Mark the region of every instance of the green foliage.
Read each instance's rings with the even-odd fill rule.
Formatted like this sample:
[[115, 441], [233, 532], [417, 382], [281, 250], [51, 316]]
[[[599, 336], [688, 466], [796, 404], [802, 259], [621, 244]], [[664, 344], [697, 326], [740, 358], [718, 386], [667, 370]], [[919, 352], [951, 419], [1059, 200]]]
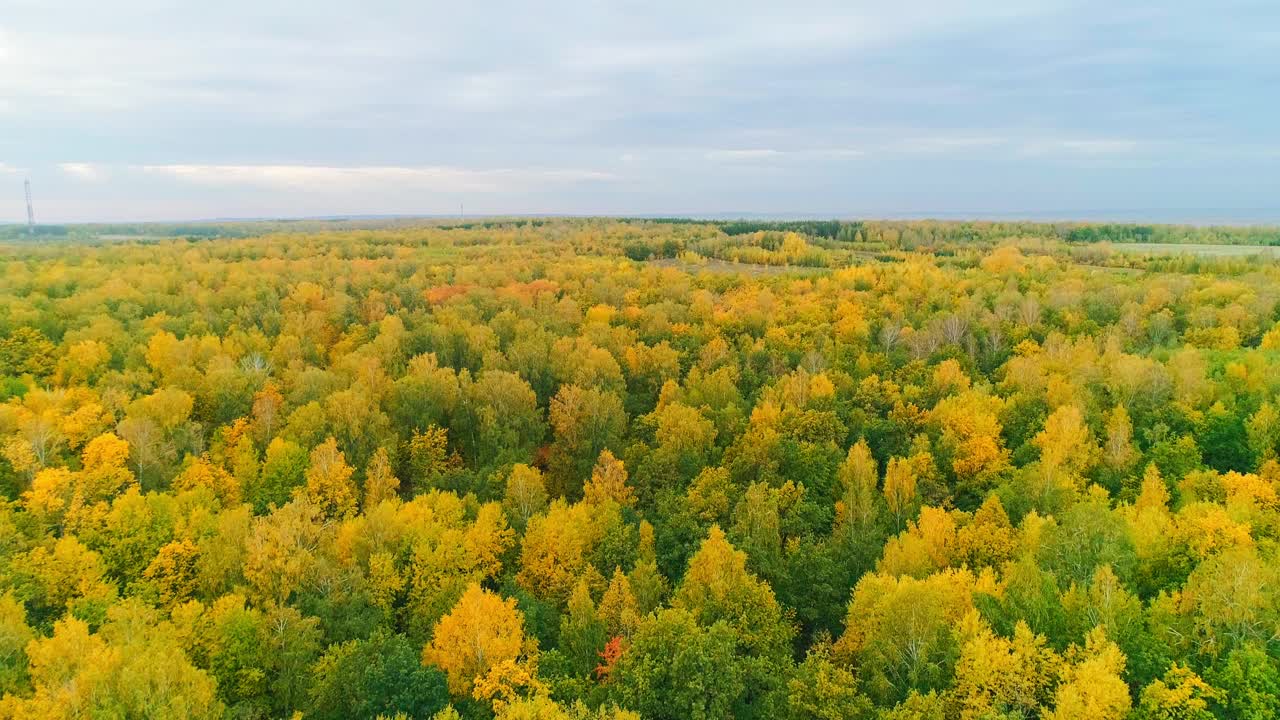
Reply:
[[742, 667], [735, 657], [736, 634], [725, 622], [719, 622], [705, 628], [699, 625], [691, 613], [679, 609], [662, 610], [643, 622], [632, 639], [631, 645], [611, 672], [612, 691], [609, 696], [620, 705], [636, 710], [644, 717], [656, 720], [679, 720], [687, 718], [702, 720], [727, 717], [754, 717], [744, 702], [747, 689]]
[[452, 224], [388, 221], [133, 227], [140, 241], [86, 241], [103, 227], [66, 227], [57, 242], [7, 244], [0, 254], [0, 613], [0, 717], [372, 717], [578, 720], [1097, 717], [1266, 719], [1280, 714], [1280, 412], [1280, 265], [1202, 248], [1201, 243], [1278, 243], [1275, 229], [971, 222], [498, 219]]
[[429, 717], [447, 705], [448, 695], [444, 674], [437, 669], [421, 664], [419, 650], [404, 635], [388, 635], [382, 630], [366, 640], [357, 640], [331, 646], [315, 665], [315, 681], [311, 689], [311, 717], [334, 720], [356, 717], [392, 716], [398, 712], [412, 717]]

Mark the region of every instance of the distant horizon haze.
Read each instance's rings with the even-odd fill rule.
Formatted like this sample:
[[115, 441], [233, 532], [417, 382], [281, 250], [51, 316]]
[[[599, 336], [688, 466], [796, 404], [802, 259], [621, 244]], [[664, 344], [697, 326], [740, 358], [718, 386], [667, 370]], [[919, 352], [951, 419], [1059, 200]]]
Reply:
[[[231, 215], [215, 217], [170, 217], [102, 219], [63, 221], [36, 219], [36, 225], [55, 225], [204, 224], [307, 221], [413, 220], [434, 221], [479, 221], [509, 219], [627, 219], [650, 220], [670, 219], [712, 222], [738, 220], [761, 221], [930, 221], [955, 222], [1098, 223], [1209, 226], [1280, 226], [1280, 208], [1186, 208], [1177, 210], [1142, 209], [1055, 210], [995, 212], [973, 211], [929, 211], [907, 212], [879, 211], [855, 212], [665, 212], [643, 213], [608, 212], [562, 213], [554, 212], [400, 213], [337, 213], [321, 215]], [[0, 225], [27, 225], [25, 220], [0, 220]]]

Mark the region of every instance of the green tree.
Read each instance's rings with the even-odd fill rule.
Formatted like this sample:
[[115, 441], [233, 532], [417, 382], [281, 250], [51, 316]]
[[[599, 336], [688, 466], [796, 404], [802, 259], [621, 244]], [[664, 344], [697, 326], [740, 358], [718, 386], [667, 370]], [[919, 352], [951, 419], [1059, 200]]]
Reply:
[[621, 706], [634, 710], [643, 717], [655, 720], [710, 720], [733, 717], [754, 717], [752, 709], [745, 704], [747, 687], [743, 672], [736, 658], [737, 636], [725, 622], [718, 622], [708, 627], [702, 626], [691, 613], [680, 608], [659, 611], [642, 622], [627, 649], [610, 672], [610, 697]]
[[448, 703], [449, 696], [444, 674], [439, 669], [421, 664], [419, 653], [408, 638], [381, 630], [366, 640], [354, 640], [331, 646], [318, 661], [314, 670], [315, 681], [310, 690], [310, 709], [308, 716], [322, 719], [341, 720], [346, 718], [388, 716], [403, 713], [411, 717], [428, 717], [444, 708]]

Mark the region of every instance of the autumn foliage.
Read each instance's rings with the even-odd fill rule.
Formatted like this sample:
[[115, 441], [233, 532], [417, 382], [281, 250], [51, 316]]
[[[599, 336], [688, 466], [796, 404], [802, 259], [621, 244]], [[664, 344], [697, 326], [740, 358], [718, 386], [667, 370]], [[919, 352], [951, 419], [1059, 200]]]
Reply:
[[1097, 241], [1145, 238], [1280, 242], [1271, 230], [1012, 223], [615, 221], [609, 220], [493, 220], [466, 224], [377, 222], [365, 227], [224, 226], [225, 237], [4, 245], [0, 255], [0, 718], [377, 718], [611, 720], [1261, 719], [1280, 716], [1280, 268], [1268, 259], [1127, 253]]

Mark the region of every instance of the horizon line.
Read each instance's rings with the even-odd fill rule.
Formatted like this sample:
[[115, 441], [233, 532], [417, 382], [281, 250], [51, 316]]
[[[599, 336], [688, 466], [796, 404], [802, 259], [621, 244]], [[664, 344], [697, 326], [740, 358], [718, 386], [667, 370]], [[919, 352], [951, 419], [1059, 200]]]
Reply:
[[[465, 221], [511, 219], [544, 219], [681, 220], [716, 222], [738, 220], [767, 222], [808, 221], [912, 221], [1070, 223], [1091, 224], [1099, 223], [1202, 226], [1280, 226], [1280, 207], [1251, 208], [1111, 208], [999, 211], [946, 211], [938, 210], [859, 212], [772, 212], [750, 211], [620, 213], [612, 212], [504, 212], [464, 214], [450, 213], [342, 213], [319, 215], [261, 215], [190, 218], [50, 221], [36, 222], [35, 226], [185, 225], [212, 225], [234, 223], [299, 222], [342, 222], [382, 220], [408, 220]], [[0, 226], [28, 226], [25, 220], [0, 221]]]

